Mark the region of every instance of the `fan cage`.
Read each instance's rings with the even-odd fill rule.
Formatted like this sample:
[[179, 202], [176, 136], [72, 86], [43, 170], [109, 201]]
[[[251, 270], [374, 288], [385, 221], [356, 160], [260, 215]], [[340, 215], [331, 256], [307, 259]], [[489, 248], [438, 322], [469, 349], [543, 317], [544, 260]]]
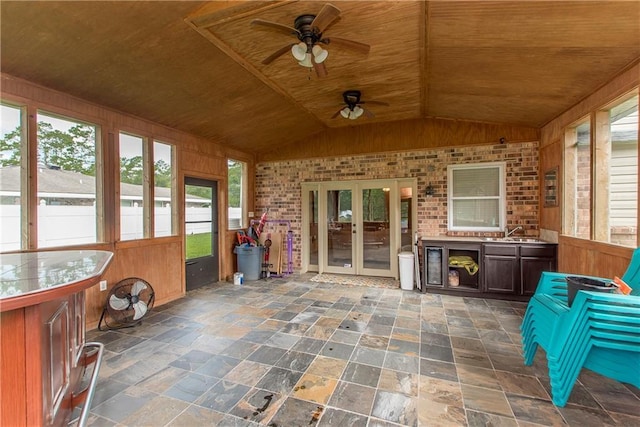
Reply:
[[[153, 307], [155, 299], [155, 293], [150, 283], [143, 279], [136, 277], [131, 277], [122, 280], [112, 287], [107, 296], [105, 304], [98, 326], [99, 331], [126, 328], [136, 326], [142, 322], [143, 318], [147, 316]], [[143, 303], [145, 309], [143, 314], [139, 318], [135, 318], [136, 312], [134, 305]], [[112, 301], [124, 308], [118, 309], [112, 306]], [[138, 292], [133, 293], [137, 286]], [[135, 307], [142, 308], [139, 305]], [[103, 323], [106, 328], [103, 329]]]

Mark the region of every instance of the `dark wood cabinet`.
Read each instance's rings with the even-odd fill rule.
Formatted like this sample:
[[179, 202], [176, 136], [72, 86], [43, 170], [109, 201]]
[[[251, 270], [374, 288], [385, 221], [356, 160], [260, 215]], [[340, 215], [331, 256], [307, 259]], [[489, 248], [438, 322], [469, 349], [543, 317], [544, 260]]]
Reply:
[[484, 254], [482, 266], [484, 285], [485, 292], [513, 293], [517, 292], [516, 285], [520, 275], [517, 245], [509, 244], [492, 244], [490, 245], [484, 245]]
[[[423, 243], [423, 278], [423, 292], [428, 288], [451, 290], [457, 292], [461, 291], [478, 292], [482, 291], [481, 264], [481, 244], [463, 241], [429, 241]], [[451, 261], [460, 259], [468, 260], [468, 263], [455, 263]]]
[[[523, 300], [534, 294], [542, 271], [557, 271], [557, 245], [552, 243], [537, 242], [480, 242], [471, 238], [467, 241], [462, 239], [448, 240], [437, 240], [423, 239], [423, 293], [430, 289], [437, 292], [454, 293], [482, 294], [491, 297]], [[451, 258], [460, 256], [467, 257], [476, 262], [478, 267], [478, 273], [472, 274], [463, 266], [451, 265]], [[451, 281], [450, 273], [455, 280]]]
[[556, 271], [557, 267], [557, 246], [554, 244], [534, 246], [522, 246], [520, 252], [520, 294], [526, 296], [530, 296], [534, 294], [541, 275], [543, 271]]
[[548, 243], [487, 243], [483, 245], [484, 251], [483, 260], [485, 292], [510, 293], [517, 296], [530, 296], [534, 294], [540, 277], [543, 271], [555, 271], [557, 263], [556, 259], [557, 245]]

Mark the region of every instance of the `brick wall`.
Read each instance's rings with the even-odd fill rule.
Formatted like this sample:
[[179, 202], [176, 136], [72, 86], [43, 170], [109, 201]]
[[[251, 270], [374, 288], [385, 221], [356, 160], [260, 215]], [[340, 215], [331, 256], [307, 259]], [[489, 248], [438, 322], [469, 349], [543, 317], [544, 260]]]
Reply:
[[[506, 165], [507, 222], [510, 227], [521, 225], [528, 236], [538, 236], [539, 181], [538, 176], [538, 142], [521, 143], [439, 149], [426, 151], [412, 151], [314, 159], [259, 163], [256, 169], [256, 216], [268, 208], [270, 219], [290, 220], [294, 236], [294, 270], [300, 269], [302, 200], [300, 183], [307, 182], [378, 179], [417, 178], [418, 231], [421, 236], [452, 235], [474, 235], [474, 233], [455, 233], [447, 231], [447, 165], [452, 164], [461, 164], [505, 161]], [[432, 197], [425, 196], [425, 189], [430, 183], [434, 187], [435, 193]]]

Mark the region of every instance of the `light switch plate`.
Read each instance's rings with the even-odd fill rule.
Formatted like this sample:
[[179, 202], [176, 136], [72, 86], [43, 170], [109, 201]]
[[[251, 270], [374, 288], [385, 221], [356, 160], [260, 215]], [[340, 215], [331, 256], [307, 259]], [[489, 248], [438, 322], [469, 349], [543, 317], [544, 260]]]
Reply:
[[106, 291], [107, 289], [107, 282], [106, 280], [102, 280], [99, 282], [100, 290], [101, 291]]

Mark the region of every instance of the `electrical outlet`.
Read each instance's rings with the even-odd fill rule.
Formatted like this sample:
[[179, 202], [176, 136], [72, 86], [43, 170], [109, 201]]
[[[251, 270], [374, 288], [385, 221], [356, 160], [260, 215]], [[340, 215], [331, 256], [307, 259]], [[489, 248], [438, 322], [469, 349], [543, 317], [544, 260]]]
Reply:
[[253, 218], [254, 216], [254, 212], [248, 212], [248, 216], [249, 218]]
[[102, 280], [99, 282], [100, 290], [101, 291], [106, 291], [107, 289], [107, 282], [106, 280]]

